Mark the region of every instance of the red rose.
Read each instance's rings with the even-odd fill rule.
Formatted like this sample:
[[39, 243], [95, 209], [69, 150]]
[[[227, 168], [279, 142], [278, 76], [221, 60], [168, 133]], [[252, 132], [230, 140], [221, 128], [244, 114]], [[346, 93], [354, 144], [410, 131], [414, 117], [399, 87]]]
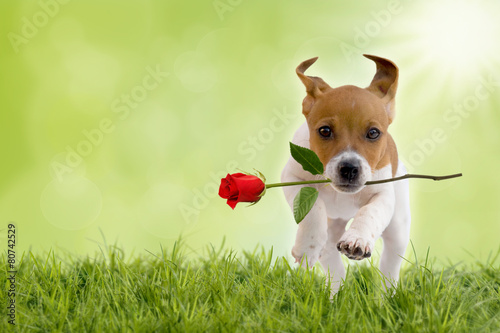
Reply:
[[265, 189], [265, 184], [259, 177], [236, 172], [235, 174], [228, 174], [225, 178], [221, 179], [221, 184], [219, 190], [219, 196], [227, 200], [227, 203], [233, 210], [238, 202], [256, 202], [260, 199], [261, 195]]

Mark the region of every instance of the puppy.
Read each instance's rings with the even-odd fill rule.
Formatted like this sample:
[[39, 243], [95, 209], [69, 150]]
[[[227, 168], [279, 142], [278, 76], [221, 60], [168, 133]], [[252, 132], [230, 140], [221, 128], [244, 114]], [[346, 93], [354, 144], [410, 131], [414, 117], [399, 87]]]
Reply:
[[[319, 77], [308, 76], [303, 73], [318, 59], [314, 58], [302, 62], [295, 71], [307, 90], [301, 109], [307, 121], [295, 132], [292, 143], [311, 149], [317, 154], [324, 166], [325, 174], [333, 183], [303, 186], [317, 187], [319, 196], [312, 209], [298, 226], [295, 244], [292, 250], [293, 257], [305, 267], [312, 267], [319, 259], [331, 285], [332, 295], [336, 293], [345, 277], [345, 271], [340, 254], [346, 255], [349, 259], [360, 260], [371, 257], [376, 239], [382, 237], [384, 246], [380, 261], [380, 270], [389, 283], [396, 284], [399, 277], [400, 266], [409, 240], [410, 220], [409, 189], [408, 180], [365, 186], [365, 182], [400, 176], [407, 172], [398, 157], [396, 146], [387, 129], [395, 117], [395, 98], [398, 80], [398, 67], [390, 60], [370, 55], [363, 55], [376, 63], [376, 73], [370, 85], [365, 89], [350, 85], [332, 88]], [[291, 156], [282, 173], [281, 182], [289, 182], [325, 179], [321, 176], [315, 176], [304, 170]], [[293, 201], [301, 186], [283, 187], [287, 200], [293, 212]], [[349, 230], [345, 229], [348, 221], [354, 218]]]

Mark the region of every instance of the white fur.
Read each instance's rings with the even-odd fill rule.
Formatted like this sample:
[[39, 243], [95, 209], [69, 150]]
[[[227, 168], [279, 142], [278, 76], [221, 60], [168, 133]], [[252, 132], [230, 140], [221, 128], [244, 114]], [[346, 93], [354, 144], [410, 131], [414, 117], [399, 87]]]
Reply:
[[[376, 239], [382, 236], [384, 247], [380, 262], [380, 270], [392, 285], [397, 283], [401, 262], [409, 240], [410, 218], [409, 193], [408, 180], [382, 184], [365, 186], [356, 193], [343, 193], [336, 191], [331, 184], [307, 185], [316, 187], [319, 191], [319, 196], [313, 208], [299, 225], [292, 254], [305, 267], [311, 267], [319, 260], [328, 275], [332, 290], [332, 295], [337, 292], [345, 276], [345, 271], [337, 245], [359, 247], [366, 253], [372, 253]], [[285, 182], [324, 179], [320, 176], [314, 176], [304, 170], [291, 156], [282, 173], [281, 182]], [[346, 153], [362, 160], [363, 181], [384, 179], [392, 177], [390, 165], [371, 173], [365, 158], [351, 151]], [[296, 131], [292, 143], [309, 148], [309, 132], [306, 122]], [[302, 186], [282, 187], [287, 200], [293, 211], [293, 200]], [[333, 170], [337, 170], [336, 165], [339, 160], [335, 157], [328, 164], [325, 172], [330, 179], [334, 179]], [[401, 161], [399, 161], [396, 177], [406, 174], [406, 170]], [[347, 223], [351, 218], [355, 218], [347, 232], [345, 228]]]

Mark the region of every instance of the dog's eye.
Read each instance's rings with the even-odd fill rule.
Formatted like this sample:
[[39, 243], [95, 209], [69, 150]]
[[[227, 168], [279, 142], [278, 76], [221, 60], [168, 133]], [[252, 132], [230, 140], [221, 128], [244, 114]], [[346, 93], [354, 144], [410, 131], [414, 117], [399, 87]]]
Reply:
[[366, 138], [372, 140], [376, 140], [380, 135], [380, 131], [376, 128], [370, 128], [366, 135]]
[[323, 126], [318, 129], [318, 132], [322, 137], [327, 138], [331, 137], [332, 133], [332, 131], [330, 127], [328, 126]]

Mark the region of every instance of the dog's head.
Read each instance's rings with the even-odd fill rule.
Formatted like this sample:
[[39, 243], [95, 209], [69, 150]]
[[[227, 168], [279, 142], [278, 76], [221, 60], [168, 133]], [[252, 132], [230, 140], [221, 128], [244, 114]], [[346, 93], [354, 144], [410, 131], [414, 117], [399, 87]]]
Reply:
[[364, 55], [376, 63], [376, 73], [369, 87], [365, 89], [350, 85], [332, 88], [319, 77], [306, 76], [304, 72], [318, 59], [314, 58], [302, 62], [296, 69], [297, 74], [305, 86], [307, 94], [302, 103], [303, 113], [307, 119], [310, 135], [310, 147], [319, 157], [325, 168], [325, 175], [331, 179], [333, 187], [338, 191], [353, 193], [360, 191], [363, 187], [365, 182], [371, 180], [372, 172], [385, 166], [393, 160], [392, 155], [396, 153], [394, 144], [387, 131], [389, 124], [393, 121], [395, 114], [395, 96], [397, 88], [398, 74], [398, 69], [396, 65], [387, 59], [369, 55]]

